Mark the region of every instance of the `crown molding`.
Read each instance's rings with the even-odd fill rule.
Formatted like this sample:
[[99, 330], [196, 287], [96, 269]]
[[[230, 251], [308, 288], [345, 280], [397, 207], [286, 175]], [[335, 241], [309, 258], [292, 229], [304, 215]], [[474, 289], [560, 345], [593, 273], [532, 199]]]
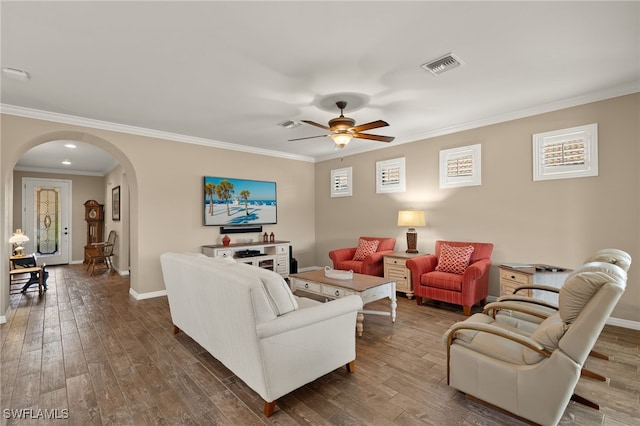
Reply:
[[[497, 115], [477, 120], [416, 134], [406, 137], [397, 138], [394, 142], [393, 146], [427, 139], [463, 131], [487, 126], [559, 110], [640, 92], [640, 82], [634, 82], [629, 84], [621, 86], [559, 101], [551, 103]], [[316, 162], [339, 158], [390, 147], [391, 146], [371, 146], [373, 147], [360, 148], [352, 150], [336, 152], [316, 158]]]
[[[386, 145], [366, 147], [336, 151], [327, 155], [316, 157], [306, 156], [213, 140], [121, 124], [17, 106], [8, 104], [0, 104], [0, 112], [4, 114], [111, 131], [199, 145], [274, 157], [314, 163], [327, 160], [349, 156], [391, 147]], [[458, 124], [408, 136], [397, 138], [392, 146], [408, 143], [518, 119], [590, 103], [640, 92], [640, 82], [635, 82], [551, 103], [497, 115], [478, 120]]]
[[92, 172], [77, 170], [68, 170], [52, 168], [28, 167], [15, 166], [13, 170], [17, 171], [37, 173], [43, 173], [65, 175], [75, 175], [88, 176], [103, 177], [107, 174], [100, 172]]
[[46, 111], [6, 104], [0, 104], [0, 112], [4, 114], [59, 123], [67, 124], [148, 137], [230, 150], [300, 161], [315, 162], [313, 157], [300, 155], [225, 142], [162, 131], [104, 121]]

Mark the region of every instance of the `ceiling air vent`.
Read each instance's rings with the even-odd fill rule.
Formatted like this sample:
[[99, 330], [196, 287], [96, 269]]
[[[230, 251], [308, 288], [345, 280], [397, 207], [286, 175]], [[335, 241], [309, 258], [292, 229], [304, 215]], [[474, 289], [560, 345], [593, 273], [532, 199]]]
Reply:
[[288, 120], [278, 123], [278, 125], [284, 128], [289, 129], [295, 128], [301, 125], [302, 123], [298, 121]]
[[420, 66], [435, 75], [438, 75], [457, 67], [464, 63], [450, 52], [449, 54], [428, 62]]

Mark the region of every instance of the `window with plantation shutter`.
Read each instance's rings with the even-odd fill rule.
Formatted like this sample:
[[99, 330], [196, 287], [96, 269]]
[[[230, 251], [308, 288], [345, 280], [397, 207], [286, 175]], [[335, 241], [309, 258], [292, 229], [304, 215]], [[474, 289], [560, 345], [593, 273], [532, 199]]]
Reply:
[[331, 197], [337, 197], [352, 196], [352, 170], [351, 166], [346, 168], [336, 169], [331, 171]]
[[440, 188], [448, 188], [481, 185], [481, 145], [477, 144], [468, 146], [443, 150], [440, 151]]
[[406, 188], [405, 179], [405, 157], [390, 160], [380, 161], [376, 163], [376, 193], [388, 193], [405, 192]]
[[597, 147], [597, 123], [533, 135], [533, 180], [543, 180], [594, 176], [598, 176]]
[[473, 157], [470, 155], [464, 155], [459, 157], [449, 158], [447, 161], [447, 177], [467, 176], [471, 176], [473, 173]]

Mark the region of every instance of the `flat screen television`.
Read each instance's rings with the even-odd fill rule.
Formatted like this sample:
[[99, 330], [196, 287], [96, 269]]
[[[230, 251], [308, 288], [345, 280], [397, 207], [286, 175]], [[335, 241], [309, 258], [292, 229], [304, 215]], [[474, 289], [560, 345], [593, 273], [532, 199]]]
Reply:
[[204, 204], [204, 226], [241, 226], [277, 224], [277, 191], [275, 182], [240, 179], [224, 177], [214, 177], [204, 176]]

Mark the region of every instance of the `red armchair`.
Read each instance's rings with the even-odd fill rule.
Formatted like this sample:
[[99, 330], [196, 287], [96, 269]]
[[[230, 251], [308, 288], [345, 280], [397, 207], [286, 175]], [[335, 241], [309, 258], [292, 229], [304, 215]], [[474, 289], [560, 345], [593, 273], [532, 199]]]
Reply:
[[[493, 249], [493, 244], [489, 243], [465, 242], [455, 242], [438, 240], [435, 244], [435, 254], [420, 256], [407, 260], [406, 265], [411, 271], [414, 290], [417, 304], [421, 306], [423, 298], [455, 304], [463, 306], [464, 315], [469, 316], [471, 312], [471, 307], [480, 301], [483, 306], [488, 295], [489, 270], [491, 263], [491, 256]], [[474, 247], [468, 258], [468, 266], [464, 267], [464, 254], [469, 254], [467, 247]]]
[[333, 263], [333, 268], [339, 270], [352, 270], [356, 273], [383, 277], [384, 273], [383, 259], [384, 255], [393, 252], [395, 246], [396, 238], [360, 237], [359, 242], [361, 249], [366, 246], [368, 242], [374, 241], [378, 241], [378, 245], [374, 252], [370, 254], [366, 254], [362, 260], [354, 259], [358, 247], [345, 248], [333, 250], [328, 253]]

